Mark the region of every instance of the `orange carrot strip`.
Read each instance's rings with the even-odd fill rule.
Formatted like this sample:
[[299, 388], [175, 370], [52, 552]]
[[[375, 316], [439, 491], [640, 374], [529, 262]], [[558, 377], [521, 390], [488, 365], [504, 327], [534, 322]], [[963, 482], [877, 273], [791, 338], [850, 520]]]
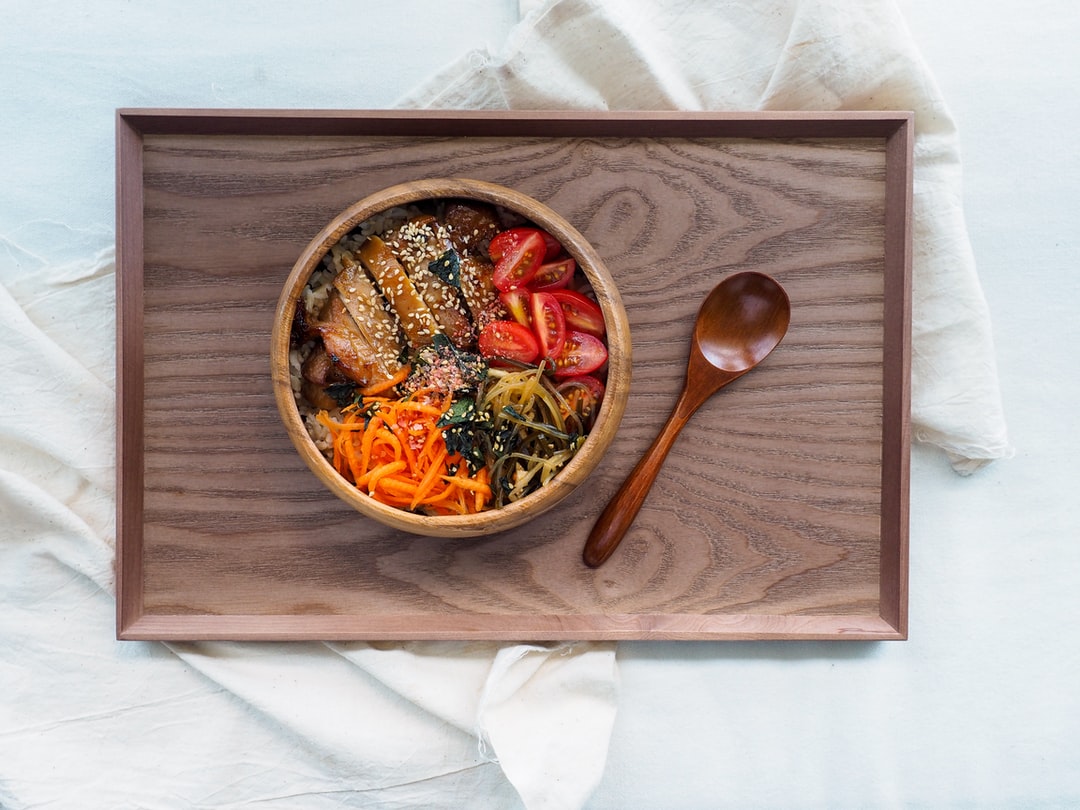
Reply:
[[[440, 444], [439, 440], [443, 438], [441, 429], [431, 428], [428, 432], [425, 442], [418, 455], [421, 459], [429, 459], [434, 457], [436, 444]], [[445, 452], [445, 443], [441, 442], [441, 447]]]
[[335, 433], [361, 432], [366, 429], [363, 420], [357, 419], [355, 414], [347, 414], [340, 423], [329, 420], [322, 423], [326, 425]]
[[388, 425], [398, 441], [409, 468], [415, 470], [416, 466], [416, 456], [415, 452], [412, 448], [408, 431], [399, 421], [395, 421]]
[[[403, 509], [416, 509], [422, 505], [429, 514], [473, 513], [485, 510], [493, 496], [489, 471], [483, 467], [471, 476], [467, 464], [459, 453], [448, 454], [441, 429], [435, 425], [452, 401], [452, 397], [428, 388], [414, 393], [411, 397], [401, 400], [365, 395], [366, 408], [348, 410], [339, 423], [321, 413], [320, 420], [328, 429], [333, 440], [335, 468], [381, 502]], [[452, 464], [456, 474], [448, 475]]]
[[380, 415], [375, 415], [368, 423], [367, 428], [362, 437], [360, 462], [359, 467], [366, 472], [370, 465], [372, 447], [376, 433], [382, 422]]
[[416, 412], [436, 418], [441, 417], [446, 410], [423, 402], [409, 400], [404, 400], [398, 403], [400, 409]]
[[412, 505], [413, 508], [430, 493], [439, 476], [440, 472], [445, 470], [444, 463], [447, 452], [444, 443], [428, 469], [424, 474], [417, 487]]
[[454, 484], [464, 490], [475, 493], [482, 493], [490, 497], [491, 492], [490, 487], [487, 483], [481, 482], [467, 477], [449, 476], [442, 476], [443, 479]]
[[400, 442], [389, 427], [382, 425], [376, 431], [373, 446], [373, 451], [378, 449], [378, 445], [382, 445], [384, 450], [388, 446], [395, 460], [400, 460], [402, 455], [402, 450]]
[[360, 394], [366, 397], [383, 393], [393, 388], [405, 380], [409, 375], [411, 371], [411, 365], [405, 364], [393, 375], [388, 379], [382, 382], [367, 386], [360, 389]]
[[483, 510], [485, 501], [491, 493], [488, 484], [488, 468], [485, 466], [479, 469], [476, 476], [476, 481], [481, 484], [487, 487], [487, 492], [475, 491], [475, 497], [474, 501], [475, 511], [479, 512]]
[[354, 481], [366, 471], [362, 464], [361, 451], [362, 437], [357, 437], [350, 433], [342, 433], [340, 446], [335, 451], [336, 458], [339, 449], [345, 466], [349, 473], [347, 477]]
[[350, 441], [350, 434], [343, 432], [336, 437], [335, 446], [335, 459], [338, 461], [337, 466], [346, 477], [351, 477], [355, 480], [355, 476], [360, 474], [364, 471], [357, 469], [357, 466], [352, 456], [352, 445]]
[[403, 510], [409, 510], [410, 499], [398, 496], [390, 495], [381, 490], [371, 497], [382, 504]]
[[347, 470], [344, 464], [344, 459], [342, 449], [342, 437], [341, 424], [331, 419], [327, 411], [321, 410], [316, 413], [316, 420], [328, 430], [330, 436], [332, 452], [331, 461], [333, 468], [340, 474], [347, 477]]
[[367, 472], [357, 480], [356, 485], [360, 487], [366, 486], [369, 493], [373, 493], [377, 485], [380, 478], [386, 475], [399, 472], [407, 467], [404, 461], [393, 461], [381, 465], [372, 469]]
[[387, 474], [379, 478], [377, 483], [378, 487], [384, 489], [389, 493], [403, 496], [406, 503], [413, 499], [417, 490], [417, 483], [409, 478], [404, 478], [395, 474]]
[[420, 401], [429, 396], [438, 392], [438, 389], [432, 386], [426, 388], [422, 388], [415, 391], [405, 400], [401, 400], [402, 402], [407, 401]]
[[[451, 499], [434, 507], [435, 511], [445, 515], [460, 514], [465, 514], [466, 510], [462, 504], [457, 500]], [[458, 494], [462, 491], [455, 489]]]
[[420, 501], [419, 504], [426, 507], [440, 507], [448, 500], [448, 492], [444, 490], [442, 491], [436, 491], [436, 493]]
[[341, 423], [337, 422], [330, 418], [328, 412], [324, 410], [321, 410], [316, 413], [316, 421], [323, 425], [333, 434], [335, 434], [341, 426]]
[[431, 493], [425, 501], [428, 504], [441, 504], [456, 497], [458, 493], [458, 489], [453, 483], [447, 482], [446, 476], [437, 476]]

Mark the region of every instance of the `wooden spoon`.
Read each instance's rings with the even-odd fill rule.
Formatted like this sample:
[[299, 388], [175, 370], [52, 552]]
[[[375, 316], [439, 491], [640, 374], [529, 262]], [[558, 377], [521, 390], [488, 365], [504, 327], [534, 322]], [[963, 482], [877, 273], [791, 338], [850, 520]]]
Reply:
[[665, 425], [598, 519], [585, 544], [582, 560], [590, 567], [598, 567], [613, 553], [635, 518], [677, 436], [693, 414], [712, 394], [758, 365], [779, 343], [787, 331], [790, 320], [790, 302], [784, 289], [771, 277], [755, 272], [742, 272], [729, 277], [716, 286], [702, 304], [695, 324], [684, 387]]

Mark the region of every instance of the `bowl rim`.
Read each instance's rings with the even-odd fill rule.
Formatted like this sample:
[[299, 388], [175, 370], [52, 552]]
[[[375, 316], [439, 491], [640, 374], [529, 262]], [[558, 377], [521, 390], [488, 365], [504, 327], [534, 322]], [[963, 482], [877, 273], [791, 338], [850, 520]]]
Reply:
[[[479, 536], [517, 527], [548, 511], [577, 488], [599, 464], [615, 435], [626, 406], [631, 378], [631, 350], [629, 322], [619, 293], [604, 261], [580, 232], [547, 205], [516, 190], [487, 181], [452, 177], [403, 182], [368, 194], [333, 217], [303, 249], [284, 282], [275, 311], [271, 340], [271, 379], [277, 408], [291, 441], [309, 468], [334, 495], [365, 515], [391, 527], [415, 534], [438, 536]], [[581, 448], [547, 485], [510, 505], [470, 515], [431, 516], [418, 514], [380, 503], [344, 479], [318, 449], [305, 428], [292, 389], [289, 360], [291, 328], [297, 299], [328, 250], [360, 223], [386, 210], [434, 199], [470, 199], [497, 205], [519, 214], [556, 237], [589, 279], [602, 310], [608, 334], [608, 389], [618, 395], [604, 397], [597, 419]]]

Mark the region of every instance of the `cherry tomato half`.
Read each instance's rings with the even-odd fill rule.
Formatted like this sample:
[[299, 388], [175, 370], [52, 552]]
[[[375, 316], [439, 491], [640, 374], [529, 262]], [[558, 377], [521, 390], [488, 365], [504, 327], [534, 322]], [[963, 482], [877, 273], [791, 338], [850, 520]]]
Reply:
[[534, 290], [546, 290], [566, 287], [573, 277], [576, 267], [576, 261], [570, 257], [562, 257], [550, 262], [542, 264], [530, 283], [530, 288]]
[[605, 364], [608, 358], [607, 350], [603, 342], [597, 337], [586, 332], [576, 331], [568, 328], [562, 351], [556, 359], [554, 373], [557, 378], [563, 378], [587, 374], [595, 371]]
[[530, 328], [513, 321], [498, 320], [491, 322], [483, 329], [478, 337], [478, 347], [482, 356], [489, 358], [503, 358], [524, 363], [533, 363], [538, 357], [541, 350]]
[[578, 415], [585, 430], [591, 430], [595, 422], [605, 390], [604, 385], [592, 375], [586, 374], [567, 378], [556, 386], [556, 390], [563, 398], [568, 409]]
[[546, 358], [554, 360], [561, 352], [567, 335], [564, 314], [561, 306], [551, 293], [540, 291], [531, 293], [530, 305], [532, 328], [540, 347], [541, 354]]
[[527, 285], [535, 275], [544, 259], [546, 248], [543, 232], [535, 228], [519, 227], [498, 233], [489, 244], [489, 254], [495, 263], [492, 279], [494, 286], [499, 290], [505, 292]]
[[555, 237], [545, 231], [541, 231], [545, 244], [545, 253], [543, 261], [548, 262], [552, 261], [561, 254], [563, 250], [562, 246]]
[[573, 290], [553, 289], [549, 293], [556, 298], [563, 309], [567, 329], [585, 332], [598, 337], [602, 337], [607, 333], [602, 310], [596, 302], [582, 294]]
[[525, 287], [500, 293], [499, 297], [504, 306], [515, 321], [527, 327], [531, 327], [532, 323], [529, 311], [530, 299], [530, 293]]

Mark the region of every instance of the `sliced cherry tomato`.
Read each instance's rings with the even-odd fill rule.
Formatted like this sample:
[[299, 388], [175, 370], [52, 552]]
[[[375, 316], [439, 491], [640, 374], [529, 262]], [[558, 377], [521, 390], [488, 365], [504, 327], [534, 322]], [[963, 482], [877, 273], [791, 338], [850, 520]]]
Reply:
[[541, 231], [543, 237], [545, 242], [545, 251], [544, 262], [549, 262], [553, 260], [561, 254], [563, 250], [562, 246], [555, 237], [545, 231]]
[[559, 378], [588, 374], [597, 370], [607, 361], [608, 355], [605, 345], [598, 337], [588, 333], [568, 329], [562, 351], [555, 360], [554, 375]]
[[583, 374], [572, 377], [567, 377], [555, 387], [561, 393], [579, 388], [584, 390], [589, 397], [599, 402], [603, 397], [606, 389], [604, 383], [594, 375], [590, 374]]
[[494, 286], [499, 290], [505, 292], [527, 285], [539, 269], [546, 253], [543, 232], [535, 228], [519, 227], [498, 233], [489, 244], [489, 254], [495, 262], [492, 279]]
[[556, 386], [556, 390], [564, 399], [570, 411], [575, 412], [581, 420], [585, 430], [591, 430], [595, 422], [605, 390], [604, 385], [592, 375], [586, 374], [567, 378]]
[[576, 261], [570, 257], [563, 257], [550, 262], [543, 263], [530, 283], [530, 288], [534, 290], [546, 290], [566, 287], [573, 277], [576, 267]]
[[498, 233], [489, 241], [488, 252], [493, 262], [497, 262], [513, 250], [526, 235], [530, 234], [538, 229], [527, 227], [514, 227]]
[[540, 351], [539, 346], [531, 330], [527, 327], [513, 321], [497, 320], [489, 323], [481, 332], [478, 338], [478, 345], [481, 355], [488, 358], [503, 358], [524, 363], [532, 363], [538, 358]]
[[563, 308], [567, 329], [581, 331], [591, 334], [597, 337], [603, 337], [606, 332], [606, 328], [602, 311], [596, 302], [582, 294], [571, 290], [554, 289], [549, 292], [554, 296]]
[[531, 317], [529, 313], [530, 299], [530, 292], [522, 287], [514, 290], [500, 293], [499, 298], [514, 320], [531, 329]]
[[530, 307], [533, 331], [538, 341], [541, 353], [544, 357], [554, 360], [561, 353], [566, 337], [566, 325], [562, 307], [550, 292], [532, 292], [530, 299]]

